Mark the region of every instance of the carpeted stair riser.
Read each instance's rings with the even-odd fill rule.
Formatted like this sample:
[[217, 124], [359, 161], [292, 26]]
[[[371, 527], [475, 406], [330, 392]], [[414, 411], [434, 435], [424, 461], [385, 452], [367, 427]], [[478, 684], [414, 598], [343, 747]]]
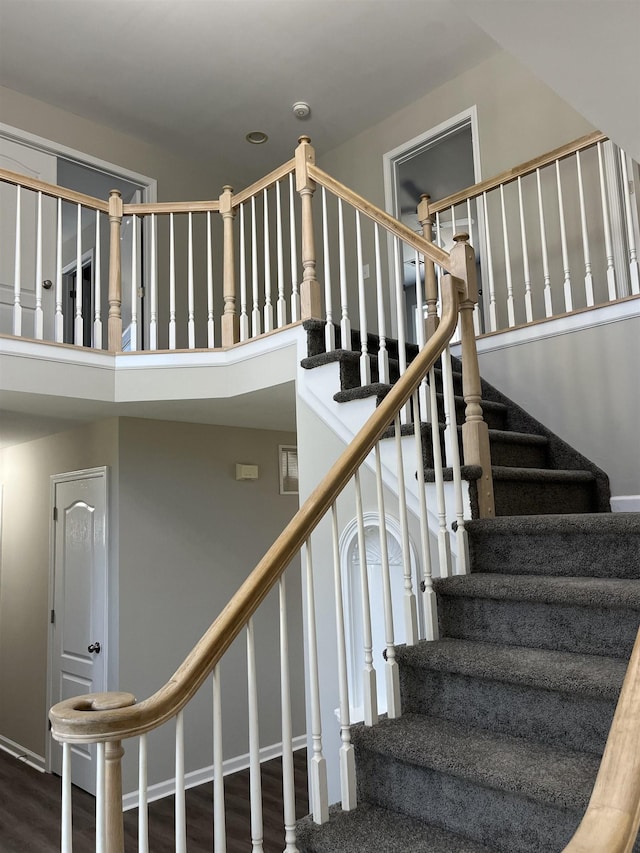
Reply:
[[[533, 435], [525, 435], [502, 430], [489, 430], [489, 437], [492, 463], [497, 466], [512, 467], [546, 468], [549, 464], [547, 450], [548, 442], [546, 438]], [[460, 448], [462, 448], [462, 428], [458, 426]]]
[[485, 573], [514, 574], [640, 579], [640, 515], [633, 513], [599, 513], [594, 515], [541, 517], [534, 516], [517, 519], [502, 518], [467, 522], [471, 566]]
[[413, 668], [404, 663], [400, 666], [400, 682], [403, 713], [426, 714], [516, 737], [527, 737], [548, 745], [583, 751], [599, 755], [603, 752], [615, 708], [615, 697], [607, 698], [581, 695], [469, 676], [453, 672]]
[[620, 607], [579, 606], [526, 601], [487, 599], [462, 596], [449, 596], [438, 591], [438, 610], [441, 636], [495, 643], [623, 658], [628, 660], [638, 628], [640, 614], [637, 609]]
[[[496, 516], [509, 516], [543, 514], [588, 513], [596, 512], [598, 505], [598, 498], [595, 481], [589, 471], [584, 478], [579, 477], [583, 472], [567, 472], [575, 475], [575, 479], [558, 480], [553, 478], [554, 472], [544, 472], [539, 479], [527, 479], [503, 478], [496, 470], [496, 466], [492, 466], [494, 475], [493, 481]], [[531, 472], [535, 469], [525, 469]]]
[[[412, 718], [408, 714], [399, 721], [382, 722], [374, 728], [354, 727], [353, 734], [358, 770], [358, 799], [394, 810], [509, 853], [536, 853], [562, 850], [572, 835], [587, 804], [598, 765], [597, 757], [565, 751], [551, 754], [543, 745], [532, 749], [525, 741], [513, 739], [498, 740], [495, 736], [429, 718]], [[580, 774], [580, 778], [557, 782], [566, 771]], [[538, 755], [545, 762], [539, 776], [535, 773]]]

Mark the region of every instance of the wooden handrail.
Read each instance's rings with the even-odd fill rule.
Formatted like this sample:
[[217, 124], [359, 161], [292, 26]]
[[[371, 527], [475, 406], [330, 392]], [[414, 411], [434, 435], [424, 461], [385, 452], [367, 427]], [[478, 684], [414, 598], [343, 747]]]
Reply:
[[109, 202], [78, 192], [23, 175], [9, 170], [0, 169], [0, 180], [15, 184], [32, 190], [41, 192], [45, 195], [97, 210], [105, 213], [109, 212]]
[[186, 202], [162, 202], [152, 203], [148, 202], [123, 204], [123, 215], [144, 215], [155, 214], [213, 212], [219, 210], [219, 199], [214, 200], [209, 200]]
[[634, 646], [599, 770], [587, 810], [575, 834], [562, 853], [631, 853], [640, 825], [640, 634], [639, 630]]
[[444, 349], [456, 329], [459, 301], [467, 296], [464, 281], [452, 276], [443, 276], [441, 289], [442, 317], [438, 329], [310, 496], [168, 682], [151, 697], [135, 705], [131, 694], [97, 694], [71, 698], [55, 705], [49, 713], [55, 740], [77, 743], [117, 740], [148, 732], [175, 716], [197, 691], [296, 555], [344, 488]]
[[436, 245], [428, 241], [392, 216], [350, 189], [332, 177], [315, 165], [309, 165], [308, 171], [311, 178], [357, 209], [367, 217], [380, 224], [387, 230], [404, 241], [417, 251], [450, 272], [450, 258], [448, 253]]
[[265, 189], [268, 188], [295, 170], [295, 158], [292, 158], [265, 176], [233, 196], [232, 203], [234, 208], [238, 206]]
[[609, 138], [598, 130], [582, 137], [499, 174], [455, 193], [443, 199], [433, 202], [429, 201], [429, 213], [434, 214], [440, 212], [467, 200], [475, 198], [501, 185], [505, 185], [535, 171], [558, 160], [564, 159], [579, 151], [589, 148], [601, 141], [605, 141]]

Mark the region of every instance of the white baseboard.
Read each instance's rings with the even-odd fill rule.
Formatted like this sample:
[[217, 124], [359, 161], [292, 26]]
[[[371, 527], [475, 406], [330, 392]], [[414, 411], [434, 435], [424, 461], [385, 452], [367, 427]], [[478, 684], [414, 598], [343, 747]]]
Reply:
[[6, 752], [31, 767], [43, 773], [45, 772], [45, 761], [44, 757], [37, 754], [6, 737], [0, 735], [0, 750]]
[[[185, 774], [185, 788], [192, 788], [214, 780], [214, 769], [211, 765]], [[163, 782], [157, 783], [148, 787], [147, 801], [152, 802], [175, 794], [175, 779], [170, 779]], [[248, 753], [228, 759], [223, 762], [223, 775], [226, 776], [248, 768], [250, 764], [250, 757]], [[282, 744], [280, 742], [260, 749], [260, 762], [265, 762], [281, 756], [282, 752]], [[123, 795], [123, 811], [138, 807], [138, 791], [136, 790]], [[307, 747], [307, 735], [302, 735], [293, 739], [293, 751]]]
[[620, 496], [613, 496], [610, 500], [612, 512], [640, 512], [640, 495], [624, 495]]

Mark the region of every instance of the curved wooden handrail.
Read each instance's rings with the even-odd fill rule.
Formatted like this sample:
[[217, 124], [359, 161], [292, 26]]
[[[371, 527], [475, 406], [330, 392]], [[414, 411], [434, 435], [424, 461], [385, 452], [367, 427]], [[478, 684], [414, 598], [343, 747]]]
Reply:
[[232, 206], [235, 208], [263, 190], [268, 188], [287, 175], [295, 170], [295, 159], [292, 158], [240, 192], [232, 196]]
[[582, 137], [499, 174], [455, 193], [445, 198], [429, 203], [429, 213], [434, 214], [440, 212], [467, 200], [475, 198], [501, 185], [505, 185], [533, 172], [537, 169], [566, 158], [577, 152], [593, 146], [602, 141], [606, 141], [609, 138], [598, 130]]
[[[310, 496], [168, 682], [153, 695], [138, 704], [131, 704], [131, 694], [103, 694], [75, 697], [57, 704], [50, 711], [53, 737], [57, 740], [74, 743], [116, 740], [141, 734], [159, 726], [176, 715], [196, 692], [254, 613], [392, 421], [444, 349], [456, 329], [459, 300], [466, 295], [463, 280], [445, 275], [442, 280], [442, 317], [438, 329]], [[110, 701], [110, 708], [103, 710]]]
[[639, 630], [634, 646], [592, 795], [584, 816], [575, 834], [562, 853], [631, 853], [640, 825], [640, 634]]
[[72, 190], [68, 189], [36, 179], [8, 170], [0, 169], [0, 181], [5, 181], [9, 183], [40, 192], [48, 196], [75, 204], [79, 204], [105, 213], [109, 212], [109, 202]]
[[380, 224], [387, 230], [407, 243], [422, 255], [424, 255], [447, 271], [451, 273], [450, 258], [448, 253], [436, 245], [428, 241], [392, 216], [367, 200], [332, 177], [318, 167], [310, 164], [308, 168], [309, 177], [354, 207], [369, 218]]

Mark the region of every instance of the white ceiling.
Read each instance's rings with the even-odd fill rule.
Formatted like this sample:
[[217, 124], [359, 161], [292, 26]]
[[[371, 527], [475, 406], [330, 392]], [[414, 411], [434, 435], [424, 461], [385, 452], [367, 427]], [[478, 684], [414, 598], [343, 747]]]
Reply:
[[[0, 0], [0, 84], [139, 138], [196, 158], [216, 158], [225, 173], [251, 179], [289, 158], [297, 135], [308, 133], [319, 151], [329, 150], [496, 51], [496, 44], [467, 16], [458, 14], [446, 0], [166, 0]], [[243, 140], [246, 132], [257, 129], [266, 131], [271, 139], [265, 146], [251, 146]], [[292, 116], [291, 105], [300, 99], [311, 103], [312, 116], [303, 122]]]

